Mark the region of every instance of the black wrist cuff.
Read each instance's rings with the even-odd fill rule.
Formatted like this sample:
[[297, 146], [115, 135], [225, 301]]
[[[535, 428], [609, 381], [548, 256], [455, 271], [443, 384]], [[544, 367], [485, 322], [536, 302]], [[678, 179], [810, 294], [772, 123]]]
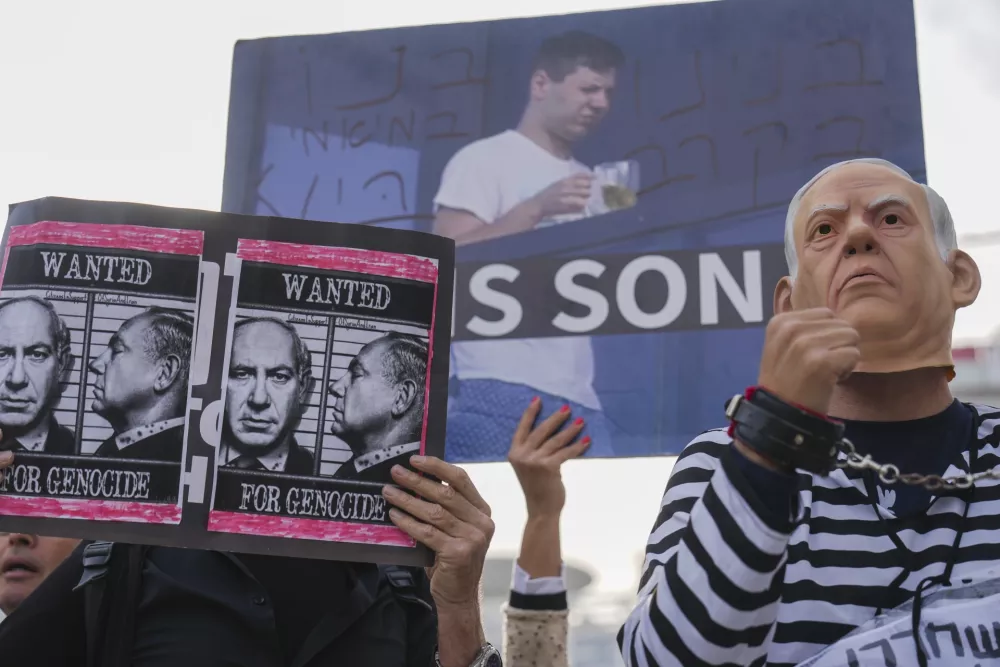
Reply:
[[727, 406], [726, 413], [732, 424], [729, 434], [774, 464], [787, 470], [798, 469], [825, 476], [833, 469], [837, 453], [837, 446], [843, 438], [844, 428], [843, 424], [803, 408], [790, 404], [761, 388], [751, 388], [744, 396], [736, 395]]

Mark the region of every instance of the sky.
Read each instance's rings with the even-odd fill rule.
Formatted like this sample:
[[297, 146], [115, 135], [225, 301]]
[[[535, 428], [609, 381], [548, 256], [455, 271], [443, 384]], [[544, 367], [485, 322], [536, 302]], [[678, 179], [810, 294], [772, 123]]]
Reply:
[[[51, 195], [220, 210], [232, 51], [236, 40], [290, 34], [314, 34], [391, 27], [624, 8], [644, 4], [619, 0], [422, 0], [367, 0], [358, 3], [339, 0], [174, 0], [170, 3], [34, 0], [0, 5], [0, 205]], [[1000, 0], [915, 0], [928, 182], [948, 200], [960, 236], [999, 230], [996, 157], [1000, 152], [1000, 39]], [[633, 590], [637, 566], [673, 462], [671, 456], [657, 459], [571, 462], [564, 470], [569, 500], [563, 519], [563, 546], [566, 559], [598, 573], [597, 587], [608, 592]], [[495, 556], [516, 554], [525, 514], [514, 474], [505, 463], [467, 467], [490, 504], [497, 527], [492, 549]], [[981, 342], [1000, 330], [1000, 246], [967, 248], [981, 267], [984, 285], [977, 303], [956, 316], [955, 342]]]

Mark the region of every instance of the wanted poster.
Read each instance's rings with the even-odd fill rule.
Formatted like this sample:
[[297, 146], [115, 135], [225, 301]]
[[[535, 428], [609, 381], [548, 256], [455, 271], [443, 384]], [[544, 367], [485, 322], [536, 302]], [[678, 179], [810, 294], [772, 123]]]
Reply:
[[15, 461], [0, 484], [0, 531], [308, 558], [427, 566], [433, 555], [391, 524], [382, 492], [394, 464], [408, 466], [412, 454], [443, 457], [448, 396], [448, 369], [454, 273], [454, 242], [439, 236], [395, 229], [116, 203], [47, 198], [13, 205], [0, 247], [0, 448], [15, 451]]
[[203, 234], [199, 231], [123, 225], [89, 225], [49, 220], [10, 229], [0, 274], [0, 450], [15, 451], [15, 463], [0, 482], [0, 514], [14, 516], [110, 520], [156, 524], [178, 524], [181, 518], [180, 485], [185, 446], [186, 414]]
[[240, 239], [237, 254], [239, 264], [227, 334], [228, 346], [215, 488], [208, 527], [212, 531], [412, 547], [414, 541], [390, 522], [381, 487], [391, 482], [390, 469], [397, 464], [409, 467], [409, 456], [426, 452], [426, 427], [437, 293], [438, 262], [432, 258], [379, 251]]

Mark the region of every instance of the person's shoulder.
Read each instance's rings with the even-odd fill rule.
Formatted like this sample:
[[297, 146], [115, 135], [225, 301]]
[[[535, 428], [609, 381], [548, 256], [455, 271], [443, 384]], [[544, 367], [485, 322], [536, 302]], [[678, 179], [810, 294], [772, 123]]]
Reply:
[[996, 407], [991, 405], [973, 402], [967, 402], [963, 401], [964, 405], [975, 412], [978, 416], [986, 418], [1000, 418], [1000, 407]]
[[495, 162], [498, 152], [510, 150], [516, 146], [519, 139], [513, 130], [508, 130], [470, 142], [455, 153], [449, 162], [451, 164], [464, 164], [484, 162], [491, 163]]
[[971, 402], [964, 402], [962, 403], [975, 414], [978, 425], [978, 431], [980, 439], [991, 436], [994, 432], [1000, 433], [1000, 407], [996, 407], [991, 405]]
[[687, 443], [681, 452], [681, 456], [692, 456], [698, 454], [702, 454], [718, 458], [726, 451], [733, 441], [727, 426], [703, 431]]

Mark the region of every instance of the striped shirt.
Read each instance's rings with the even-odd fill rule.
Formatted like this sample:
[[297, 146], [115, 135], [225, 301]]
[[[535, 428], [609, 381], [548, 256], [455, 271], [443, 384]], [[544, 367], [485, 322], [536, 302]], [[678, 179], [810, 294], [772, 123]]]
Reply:
[[[722, 665], [796, 665], [872, 618], [879, 609], [893, 608], [911, 597], [922, 579], [942, 574], [950, 557], [955, 556], [953, 579], [1000, 562], [1000, 480], [978, 481], [968, 504], [969, 494], [941, 496], [925, 512], [901, 519], [871, 501], [861, 472], [837, 470], [825, 478], [800, 472], [793, 516], [781, 517], [764, 505], [741, 470], [725, 428], [704, 433], [686, 446], [672, 471], [655, 525], [649, 538], [637, 605], [618, 634], [627, 667]], [[976, 450], [974, 473], [1000, 466], [1000, 409], [969, 404], [974, 416], [974, 435], [944, 473], [949, 476], [968, 471], [970, 456]], [[909, 554], [898, 549], [886, 526], [890, 526]], [[957, 555], [952, 548], [957, 534], [964, 529]]]

